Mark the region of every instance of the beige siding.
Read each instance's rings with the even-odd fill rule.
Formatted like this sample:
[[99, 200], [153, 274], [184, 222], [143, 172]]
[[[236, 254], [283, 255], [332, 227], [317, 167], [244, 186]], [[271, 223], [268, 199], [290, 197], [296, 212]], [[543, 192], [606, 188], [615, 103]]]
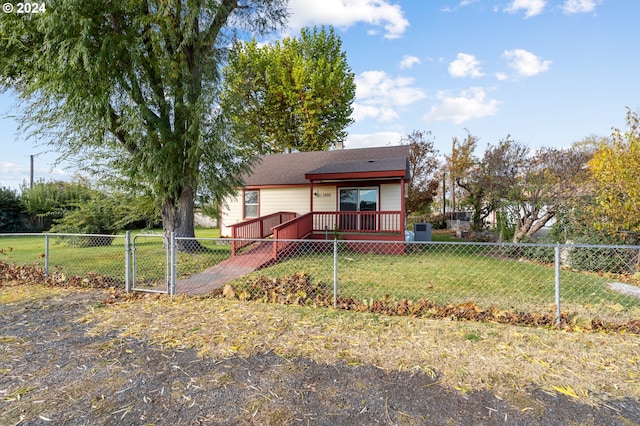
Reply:
[[[337, 190], [337, 186], [321, 186], [314, 186], [314, 193], [318, 194], [313, 198], [313, 208], [315, 212], [333, 212], [337, 210], [336, 198]], [[314, 229], [322, 229], [326, 226], [332, 231], [335, 227], [335, 217], [331, 216], [322, 216], [324, 217], [314, 216]]]
[[313, 205], [314, 211], [324, 212], [327, 211], [336, 211], [337, 207], [336, 200], [336, 195], [337, 191], [336, 186], [314, 186], [314, 193], [319, 194], [313, 198]]
[[310, 191], [309, 187], [294, 187], [292, 188], [286, 188], [264, 189], [260, 189], [260, 215], [263, 216], [281, 211], [290, 212], [295, 212], [299, 214], [303, 214], [309, 212], [310, 199]]
[[220, 236], [231, 237], [231, 230], [228, 226], [242, 221], [242, 191], [239, 191], [237, 195], [225, 198], [223, 205], [221, 216], [220, 232]]
[[379, 209], [385, 211], [397, 211], [401, 210], [401, 189], [399, 184], [380, 184], [380, 205]]
[[[303, 214], [309, 212], [309, 193], [310, 191], [308, 187], [295, 187], [291, 188], [264, 188], [259, 190], [259, 215], [263, 216], [282, 211], [291, 212], [295, 212], [299, 214]], [[236, 197], [230, 197], [226, 199], [227, 204], [222, 213], [221, 236], [231, 237], [231, 232], [230, 225], [243, 221], [242, 213], [243, 209], [242, 200], [242, 192], [241, 189]]]
[[[385, 211], [399, 211], [401, 208], [401, 188], [399, 184], [382, 184], [380, 187], [380, 210]], [[387, 231], [399, 228], [400, 226], [400, 219], [396, 216], [392, 216], [393, 219], [389, 218], [385, 218], [381, 222], [381, 231]]]

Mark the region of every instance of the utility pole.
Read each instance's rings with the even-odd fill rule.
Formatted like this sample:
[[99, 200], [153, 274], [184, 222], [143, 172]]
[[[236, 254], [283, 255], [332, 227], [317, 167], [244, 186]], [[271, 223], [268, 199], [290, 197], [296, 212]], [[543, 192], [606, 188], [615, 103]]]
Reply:
[[447, 219], [446, 218], [446, 172], [443, 173], [442, 192], [442, 196], [443, 208], [442, 206], [443, 218]]
[[33, 189], [34, 181], [34, 159], [35, 155], [30, 155], [30, 189]]
[[450, 167], [451, 167], [450, 173], [451, 183], [451, 198], [450, 196], [451, 204], [451, 215], [450, 219], [454, 219], [456, 212], [456, 193], [455, 195], [456, 187], [456, 179], [458, 171], [457, 170], [457, 160], [458, 154], [456, 146], [457, 138], [453, 136], [452, 140], [452, 144], [451, 161]]

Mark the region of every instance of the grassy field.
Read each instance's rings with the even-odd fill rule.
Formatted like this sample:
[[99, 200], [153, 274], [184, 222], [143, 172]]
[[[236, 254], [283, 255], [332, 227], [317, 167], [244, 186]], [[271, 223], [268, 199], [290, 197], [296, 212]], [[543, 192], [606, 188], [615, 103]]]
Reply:
[[[216, 423], [291, 424], [311, 412], [328, 424], [358, 413], [352, 424], [384, 423], [401, 425], [452, 424], [637, 424], [640, 375], [637, 334], [590, 332], [498, 324], [383, 316], [378, 314], [239, 301], [206, 297], [120, 297], [109, 303], [101, 303], [112, 291], [47, 287], [13, 282], [0, 285], [4, 334], [0, 336], [5, 356], [0, 374], [3, 424], [73, 424], [91, 419], [96, 424], [187, 424]], [[202, 417], [228, 406], [247, 414], [237, 421], [232, 416]], [[439, 412], [451, 413], [447, 420], [434, 421]], [[279, 358], [267, 364], [265, 356]], [[374, 414], [363, 420], [366, 411]]]
[[529, 405], [520, 401], [529, 385], [539, 386], [549, 392], [570, 395], [576, 400], [587, 401], [589, 396], [628, 397], [637, 398], [640, 394], [638, 383], [640, 361], [637, 350], [638, 336], [622, 334], [592, 333], [568, 333], [555, 330], [466, 322], [437, 321], [414, 318], [385, 317], [374, 314], [235, 301], [178, 297], [173, 299], [145, 299], [138, 302], [120, 303], [96, 310], [86, 318], [95, 333], [104, 333], [110, 330], [122, 330], [126, 337], [149, 339], [165, 346], [178, 345], [197, 348], [203, 356], [227, 357], [239, 354], [244, 357], [263, 351], [271, 351], [289, 357], [309, 357], [320, 363], [346, 362], [350, 365], [372, 365], [391, 370], [410, 370], [438, 374], [443, 383], [462, 392], [489, 389], [523, 409]]

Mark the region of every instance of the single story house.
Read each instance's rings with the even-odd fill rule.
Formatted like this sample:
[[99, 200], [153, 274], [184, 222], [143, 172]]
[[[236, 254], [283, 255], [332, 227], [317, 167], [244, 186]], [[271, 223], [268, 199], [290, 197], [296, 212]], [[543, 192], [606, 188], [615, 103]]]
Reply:
[[238, 189], [237, 194], [226, 199], [222, 205], [220, 227], [222, 236], [240, 238], [263, 238], [274, 233], [274, 238], [298, 239], [303, 238], [334, 238], [337, 234], [342, 239], [394, 240], [403, 242], [406, 219], [405, 201], [411, 176], [409, 170], [410, 146], [391, 146], [384, 147], [275, 154], [262, 156], [254, 166], [251, 173], [243, 178], [244, 186]]

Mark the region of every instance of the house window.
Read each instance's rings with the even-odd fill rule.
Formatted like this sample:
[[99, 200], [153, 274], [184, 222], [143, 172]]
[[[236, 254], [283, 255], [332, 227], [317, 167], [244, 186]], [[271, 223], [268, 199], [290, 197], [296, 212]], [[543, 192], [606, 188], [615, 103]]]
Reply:
[[259, 216], [259, 191], [256, 190], [244, 191], [244, 218], [255, 218]]

